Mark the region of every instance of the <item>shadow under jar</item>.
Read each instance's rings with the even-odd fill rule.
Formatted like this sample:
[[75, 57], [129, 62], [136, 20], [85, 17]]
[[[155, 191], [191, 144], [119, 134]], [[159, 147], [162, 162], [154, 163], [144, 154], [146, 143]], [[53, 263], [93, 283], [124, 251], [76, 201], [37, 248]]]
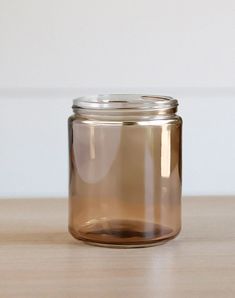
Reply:
[[141, 247], [155, 245], [174, 238], [179, 232], [181, 227], [181, 139], [182, 119], [176, 114], [178, 102], [170, 97], [149, 95], [127, 94], [113, 94], [111, 95], [100, 95], [75, 99], [73, 105], [74, 114], [68, 119], [69, 133], [69, 158], [70, 162], [69, 193], [69, 231], [76, 238], [92, 244], [104, 246], [129, 247]]

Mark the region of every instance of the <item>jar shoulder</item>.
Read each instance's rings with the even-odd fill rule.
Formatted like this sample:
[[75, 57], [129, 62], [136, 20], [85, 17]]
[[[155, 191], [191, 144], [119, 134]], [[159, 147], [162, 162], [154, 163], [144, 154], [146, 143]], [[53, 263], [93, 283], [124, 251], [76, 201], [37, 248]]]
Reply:
[[68, 122], [70, 125], [73, 123], [88, 125], [104, 125], [102, 124], [109, 125], [140, 125], [160, 125], [167, 124], [172, 125], [176, 124], [178, 125], [182, 125], [183, 121], [181, 117], [178, 115], [173, 115], [169, 117], [162, 117], [140, 118], [131, 118], [127, 119], [113, 118], [114, 119], [96, 118], [84, 117], [84, 115], [74, 114], [68, 118]]

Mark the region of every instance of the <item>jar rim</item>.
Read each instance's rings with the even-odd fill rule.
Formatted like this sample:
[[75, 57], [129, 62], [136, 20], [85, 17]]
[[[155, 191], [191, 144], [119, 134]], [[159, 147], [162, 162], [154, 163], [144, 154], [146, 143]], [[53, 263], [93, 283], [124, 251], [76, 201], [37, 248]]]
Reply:
[[169, 96], [155, 95], [141, 94], [100, 94], [98, 95], [84, 96], [74, 99], [72, 109], [81, 109], [104, 110], [126, 110], [124, 109], [130, 110], [134, 109], [135, 110], [165, 110], [175, 108], [178, 106], [178, 100]]

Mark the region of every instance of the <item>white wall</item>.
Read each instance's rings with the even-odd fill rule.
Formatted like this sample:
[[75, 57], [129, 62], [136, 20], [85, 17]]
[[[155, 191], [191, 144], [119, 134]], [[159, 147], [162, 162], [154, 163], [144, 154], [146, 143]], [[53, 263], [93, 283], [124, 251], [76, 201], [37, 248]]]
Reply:
[[0, 197], [64, 196], [67, 192], [67, 127], [66, 118], [71, 112], [71, 99], [79, 95], [109, 92], [141, 92], [171, 95], [180, 99], [180, 113], [184, 118], [184, 194], [235, 194], [235, 140], [234, 136], [235, 102], [235, 0], [196, 0], [166, 0], [162, 1], [152, 0], [39, 0], [0, 0]]
[[232, 53], [235, 49], [235, 0], [229, 0], [119, 0], [0, 0], [0, 34], [1, 38], [0, 61], [1, 68], [0, 77], [0, 84], [4, 87], [28, 86], [45, 87], [62, 87], [139, 86], [161, 87], [188, 86], [229, 86], [234, 85], [234, 58], [232, 62]]

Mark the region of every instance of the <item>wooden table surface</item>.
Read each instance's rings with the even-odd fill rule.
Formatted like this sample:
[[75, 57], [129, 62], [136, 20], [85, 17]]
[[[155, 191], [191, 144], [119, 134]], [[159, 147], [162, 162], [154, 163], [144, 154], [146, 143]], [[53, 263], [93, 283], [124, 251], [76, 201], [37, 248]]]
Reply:
[[123, 297], [134, 298], [142, 297], [146, 298], [165, 297], [183, 298], [202, 297], [224, 298], [235, 297], [235, 197], [195, 197], [183, 199], [183, 228], [181, 234], [174, 240], [160, 246], [146, 248], [128, 249], [104, 248], [86, 245], [72, 238], [67, 231], [67, 201], [62, 199], [41, 199], [23, 200], [17, 199], [0, 200], [0, 298], [15, 297], [43, 297], [75, 297], [88, 298], [92, 297], [109, 298]]

